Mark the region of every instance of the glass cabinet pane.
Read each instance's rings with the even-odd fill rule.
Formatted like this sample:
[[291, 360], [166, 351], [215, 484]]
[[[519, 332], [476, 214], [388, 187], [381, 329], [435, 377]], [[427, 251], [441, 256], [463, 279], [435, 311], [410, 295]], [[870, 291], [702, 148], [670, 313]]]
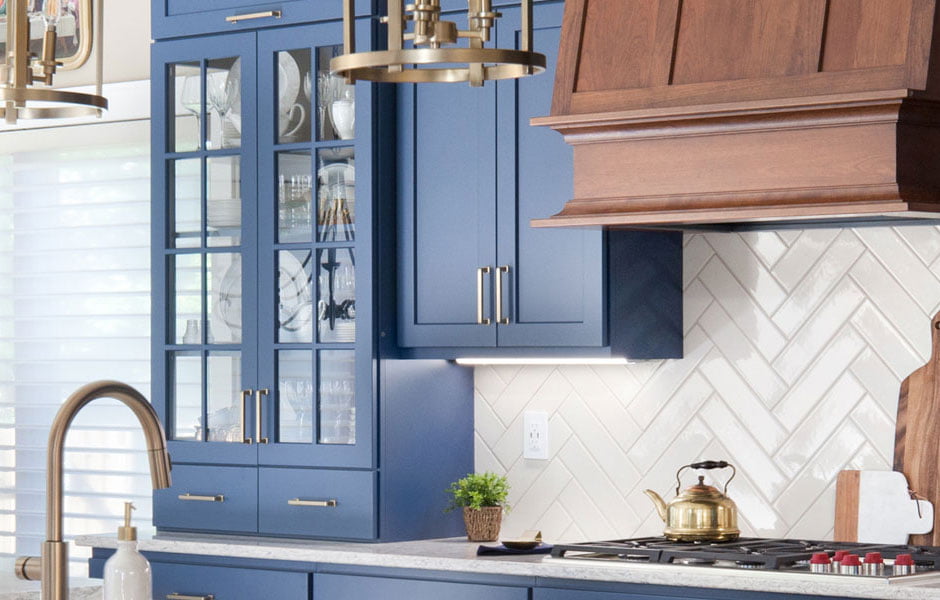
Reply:
[[282, 152], [277, 154], [278, 182], [277, 204], [278, 230], [278, 241], [283, 242], [310, 242], [312, 233], [311, 203], [312, 193], [312, 164], [310, 152]]
[[317, 182], [318, 208], [317, 212], [318, 234], [318, 241], [353, 241], [355, 237], [355, 166], [354, 151], [351, 147], [320, 149], [317, 154], [318, 163]]
[[336, 342], [355, 342], [355, 252], [353, 248], [330, 248], [317, 250], [318, 264], [318, 303], [317, 307], [318, 323], [318, 341], [327, 343]]
[[173, 187], [172, 194], [174, 201], [173, 207], [174, 225], [173, 247], [181, 248], [199, 247], [201, 243], [201, 162], [199, 158], [170, 161], [169, 166], [170, 178]]
[[278, 341], [282, 343], [309, 343], [313, 341], [312, 275], [313, 269], [311, 264], [312, 252], [308, 250], [280, 251], [277, 256], [278, 266]]
[[206, 136], [208, 149], [236, 148], [241, 145], [241, 65], [239, 57], [208, 60], [206, 74], [207, 128]]
[[277, 86], [278, 112], [278, 143], [286, 143], [305, 142], [310, 140], [311, 105], [310, 72], [310, 49], [300, 49], [277, 52], [278, 75]]
[[243, 442], [241, 427], [241, 357], [239, 352], [209, 352], [207, 358], [207, 418], [208, 424], [207, 441], [232, 442]]
[[171, 354], [172, 358], [171, 366], [172, 372], [172, 425], [171, 437], [176, 440], [201, 441], [203, 433], [201, 424], [202, 420], [202, 373], [200, 352], [178, 352]]
[[242, 339], [242, 267], [241, 255], [236, 253], [209, 253], [206, 260], [206, 286], [209, 329], [206, 333], [207, 343], [223, 344], [230, 343], [240, 343]]
[[169, 65], [169, 88], [174, 99], [174, 110], [172, 116], [173, 125], [169, 132], [169, 146], [168, 150], [178, 152], [194, 151], [201, 149], [202, 97], [202, 79], [200, 65], [197, 61]]
[[346, 83], [344, 78], [329, 74], [329, 63], [332, 58], [342, 54], [342, 45], [317, 47], [317, 73], [316, 77], [317, 87], [318, 140], [326, 141], [339, 139], [344, 140], [352, 139], [355, 134], [355, 86]]
[[356, 444], [355, 361], [355, 353], [351, 350], [321, 350], [319, 354], [318, 370], [319, 374], [319, 398], [318, 403], [319, 423], [318, 442], [325, 444]]
[[279, 423], [277, 440], [282, 443], [313, 443], [313, 406], [314, 402], [313, 367], [313, 353], [309, 351], [292, 350], [278, 352], [278, 382], [277, 395]]
[[174, 278], [174, 303], [175, 313], [174, 326], [171, 331], [170, 343], [183, 344], [201, 344], [200, 334], [202, 322], [202, 256], [198, 254], [176, 255], [170, 259], [170, 270]]
[[239, 156], [226, 156], [224, 157], [211, 157], [206, 160], [207, 180], [207, 244], [212, 247], [231, 246], [239, 245], [241, 237], [241, 184]]

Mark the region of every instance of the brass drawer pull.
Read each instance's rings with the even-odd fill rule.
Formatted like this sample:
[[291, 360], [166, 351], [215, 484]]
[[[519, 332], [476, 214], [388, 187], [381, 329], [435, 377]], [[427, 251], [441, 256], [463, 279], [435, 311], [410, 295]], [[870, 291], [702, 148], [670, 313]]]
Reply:
[[268, 444], [270, 440], [266, 437], [262, 437], [262, 409], [263, 397], [267, 395], [270, 391], [266, 388], [255, 390], [255, 441], [259, 444]]
[[252, 438], [247, 436], [247, 428], [246, 424], [247, 418], [247, 407], [248, 399], [252, 392], [251, 388], [246, 390], [242, 390], [240, 394], [241, 398], [241, 408], [240, 427], [242, 442], [245, 444], [250, 444], [253, 442]]
[[509, 273], [510, 269], [509, 265], [499, 266], [496, 268], [495, 283], [495, 301], [496, 323], [504, 325], [509, 324], [510, 320], [503, 315], [503, 297], [502, 282], [504, 273]]
[[299, 498], [295, 498], [287, 501], [288, 505], [295, 506], [320, 507], [336, 507], [338, 503], [336, 499], [322, 500], [303, 500]]
[[489, 317], [484, 317], [484, 275], [491, 272], [491, 266], [477, 268], [477, 324], [484, 325], [490, 325], [491, 321]]
[[224, 19], [228, 22], [234, 24], [244, 20], [251, 20], [265, 18], [280, 18], [282, 14], [280, 10], [271, 10], [269, 11], [250, 13], [229, 16]]
[[218, 502], [224, 502], [224, 494], [210, 495], [194, 495], [189, 493], [178, 495], [178, 500], [189, 501]]
[[210, 594], [204, 595], [189, 595], [172, 593], [166, 595], [166, 600], [214, 600], [214, 595]]

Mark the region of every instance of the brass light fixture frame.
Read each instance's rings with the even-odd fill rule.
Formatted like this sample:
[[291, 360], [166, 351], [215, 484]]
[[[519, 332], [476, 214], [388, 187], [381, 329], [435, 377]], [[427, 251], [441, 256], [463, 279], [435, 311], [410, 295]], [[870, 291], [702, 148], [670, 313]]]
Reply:
[[[344, 54], [331, 59], [330, 71], [351, 81], [360, 80], [401, 83], [454, 82], [469, 82], [471, 86], [479, 87], [487, 80], [513, 79], [544, 72], [546, 64], [545, 55], [533, 51], [532, 0], [522, 0], [522, 28], [521, 49], [485, 48], [484, 43], [490, 41], [492, 28], [501, 14], [492, 10], [492, 0], [468, 0], [468, 30], [458, 30], [455, 22], [440, 20], [440, 0], [420, 0], [403, 7], [402, 0], [388, 0], [388, 16], [381, 18], [388, 26], [388, 50], [356, 53], [355, 48], [355, 23], [354, 0], [344, 0]], [[441, 47], [445, 44], [455, 44], [460, 37], [468, 39], [469, 47]], [[414, 21], [413, 32], [406, 32], [407, 21]], [[412, 41], [414, 48], [404, 48], [405, 41]], [[448, 65], [435, 67], [427, 65]]]
[[[102, 25], [100, 10], [93, 15], [93, 0], [82, 0], [78, 26], [80, 33], [79, 48], [75, 54], [61, 62], [55, 59], [55, 50], [57, 37], [55, 25], [48, 25], [44, 34], [41, 57], [32, 56], [29, 49], [30, 37], [30, 24], [27, 9], [27, 0], [8, 0], [6, 54], [0, 58], [0, 118], [8, 124], [14, 124], [20, 119], [43, 119], [68, 118], [100, 115], [100, 111], [108, 108], [108, 100], [101, 95], [101, 76], [102, 64], [100, 51], [97, 66], [96, 94], [92, 94], [33, 87], [37, 82], [51, 87], [57, 69], [75, 69], [86, 62], [91, 52], [93, 36], [97, 36], [100, 50]], [[29, 104], [36, 102], [47, 104], [39, 106]]]

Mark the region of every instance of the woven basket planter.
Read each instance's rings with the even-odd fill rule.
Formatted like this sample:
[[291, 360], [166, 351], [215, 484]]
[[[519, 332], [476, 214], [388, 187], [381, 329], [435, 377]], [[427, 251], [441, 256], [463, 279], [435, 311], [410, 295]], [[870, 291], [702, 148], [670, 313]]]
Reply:
[[480, 509], [474, 509], [467, 507], [463, 507], [463, 513], [468, 539], [470, 541], [494, 541], [498, 540], [502, 514], [502, 507], [496, 506], [494, 507], [483, 507]]

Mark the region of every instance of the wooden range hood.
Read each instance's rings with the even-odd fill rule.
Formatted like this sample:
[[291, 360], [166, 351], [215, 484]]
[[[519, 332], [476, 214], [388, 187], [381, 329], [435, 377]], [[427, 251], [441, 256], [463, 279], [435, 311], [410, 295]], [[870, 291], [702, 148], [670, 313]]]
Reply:
[[940, 218], [940, 11], [935, 11], [936, 0], [566, 0], [551, 116], [532, 120], [534, 125], [546, 125], [562, 133], [574, 152], [574, 196], [556, 216], [532, 221], [534, 226], [689, 226], [726, 223]]

